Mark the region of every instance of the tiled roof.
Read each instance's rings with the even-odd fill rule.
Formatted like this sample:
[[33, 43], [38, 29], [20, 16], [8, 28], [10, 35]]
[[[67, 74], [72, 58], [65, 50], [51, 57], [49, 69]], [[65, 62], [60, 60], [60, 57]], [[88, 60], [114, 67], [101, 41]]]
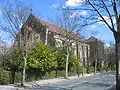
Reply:
[[91, 42], [94, 41], [99, 40], [93, 36], [91, 36], [87, 41]]
[[92, 42], [96, 42], [96, 41], [102, 44], [104, 44], [102, 41], [93, 36], [91, 36], [87, 41], [88, 43]]
[[49, 32], [50, 31], [58, 34], [65, 35], [67, 34], [65, 33], [69, 33], [71, 38], [72, 38], [76, 40], [80, 39], [78, 40], [84, 40], [84, 39], [80, 34], [76, 34], [72, 32], [69, 30], [65, 30], [65, 29], [54, 24], [46, 21], [42, 19], [38, 18], [36, 18], [39, 22], [45, 26], [47, 26]]
[[61, 30], [65, 30], [63, 28], [56, 25], [52, 23], [51, 23], [39, 18], [35, 18], [38, 20], [39, 20], [39, 22], [45, 26], [47, 26], [48, 30], [49, 31], [57, 33], [61, 33], [63, 31]]

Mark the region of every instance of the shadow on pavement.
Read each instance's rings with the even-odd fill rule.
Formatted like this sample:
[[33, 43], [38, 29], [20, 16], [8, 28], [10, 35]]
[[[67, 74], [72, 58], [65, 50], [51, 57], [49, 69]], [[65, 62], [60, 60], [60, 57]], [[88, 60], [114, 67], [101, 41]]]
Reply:
[[89, 86], [102, 87], [107, 87], [111, 85], [109, 84], [99, 83], [95, 83], [85, 82], [84, 83], [75, 85], [72, 87], [70, 88], [73, 88], [79, 86]]
[[40, 87], [28, 88], [24, 89], [27, 90], [71, 90], [73, 89], [67, 88], [56, 87], [48, 86], [38, 86]]

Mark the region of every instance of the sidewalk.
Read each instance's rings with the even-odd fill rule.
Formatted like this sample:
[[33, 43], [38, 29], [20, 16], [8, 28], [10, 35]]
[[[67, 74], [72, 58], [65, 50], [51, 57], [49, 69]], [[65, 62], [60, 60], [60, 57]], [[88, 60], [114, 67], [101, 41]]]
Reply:
[[106, 90], [116, 90], [116, 82], [114, 82], [111, 86], [107, 87]]
[[[116, 82], [114, 82], [111, 86], [107, 87], [106, 90], [116, 90]], [[119, 81], [120, 83], [120, 78]], [[120, 88], [120, 85], [119, 86]]]
[[[112, 85], [105, 89], [108, 90], [116, 90], [116, 83], [115, 81]], [[120, 85], [118, 86], [120, 87]], [[119, 89], [120, 89], [120, 88], [119, 88]]]
[[27, 82], [26, 85], [28, 87], [35, 87], [41, 85], [45, 85], [54, 84], [61, 81], [67, 80], [67, 79], [70, 80], [82, 77], [88, 77], [94, 75], [93, 73], [89, 74], [84, 74], [84, 76], [80, 75], [79, 77], [77, 76], [69, 76], [66, 80], [64, 77], [56, 78], [52, 79], [42, 80], [37, 81]]
[[[63, 77], [59, 77], [61, 78], [57, 78], [44, 80], [35, 81], [27, 82], [25, 84], [26, 87], [34, 87], [41, 86], [45, 85], [54, 84], [61, 81], [68, 80]], [[0, 90], [21, 90], [24, 88], [22, 87], [18, 87], [19, 84], [13, 85], [15, 84], [12, 84], [8, 85], [0, 85]], [[79, 77], [77, 76], [71, 76], [67, 78], [70, 80], [83, 77], [88, 77], [94, 75], [93, 73], [89, 74], [84, 74], [84, 76], [80, 75]], [[98, 72], [97, 74], [99, 74]]]

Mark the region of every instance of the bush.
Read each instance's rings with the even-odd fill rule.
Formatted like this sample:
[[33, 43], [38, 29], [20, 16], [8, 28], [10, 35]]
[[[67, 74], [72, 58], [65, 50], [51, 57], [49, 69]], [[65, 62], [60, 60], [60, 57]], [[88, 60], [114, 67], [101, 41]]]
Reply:
[[103, 68], [102, 66], [102, 71], [109, 71], [109, 68], [104, 66]]
[[61, 77], [65, 77], [65, 70], [58, 70], [56, 71], [54, 70], [49, 73], [47, 72], [44, 77], [46, 79], [56, 78]]
[[26, 70], [26, 81], [32, 81], [42, 79], [44, 79], [44, 74], [45, 76], [46, 72], [42, 71], [41, 72], [39, 68], [28, 68], [30, 69]]
[[54, 50], [50, 48], [43, 43], [41, 42], [37, 42], [34, 48], [32, 48], [32, 49], [28, 55], [27, 66], [27, 68], [25, 69], [34, 68], [39, 69], [39, 71], [46, 72], [51, 70], [56, 67], [56, 63], [57, 65], [55, 58], [55, 54]]
[[15, 75], [15, 81], [13, 82], [17, 83], [20, 83], [21, 81], [21, 72], [16, 72]]
[[95, 67], [87, 66], [86, 69], [87, 69], [87, 73], [93, 73], [95, 71], [94, 68]]
[[95, 71], [94, 67], [90, 67], [89, 72], [91, 73], [95, 72]]
[[9, 71], [5, 71], [4, 69], [0, 69], [0, 84], [5, 85], [5, 84], [9, 84], [10, 82], [10, 76], [11, 76]]

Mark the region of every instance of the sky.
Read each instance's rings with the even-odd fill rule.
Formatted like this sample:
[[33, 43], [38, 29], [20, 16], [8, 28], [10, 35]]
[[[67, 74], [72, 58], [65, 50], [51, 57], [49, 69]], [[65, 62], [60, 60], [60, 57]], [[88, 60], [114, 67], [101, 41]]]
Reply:
[[[56, 22], [54, 21], [56, 21], [56, 17], [59, 13], [59, 9], [58, 11], [56, 8], [59, 4], [59, 3], [65, 6], [75, 7], [80, 5], [83, 2], [80, 0], [18, 0], [27, 6], [29, 6], [33, 9], [33, 13], [36, 17], [44, 19], [48, 21]], [[92, 31], [97, 31], [97, 34], [94, 36], [96, 37], [101, 40], [102, 40], [107, 44], [111, 42], [114, 42], [114, 38], [112, 33], [108, 28], [107, 26], [102, 23], [97, 23], [93, 25], [88, 28], [87, 29], [87, 30]], [[78, 15], [85, 15], [89, 14], [85, 11], [80, 11], [82, 12], [77, 13], [79, 12], [75, 12], [73, 15], [73, 16]], [[6, 1], [7, 0], [0, 0], [0, 16], [2, 15], [1, 13], [1, 9], [3, 5]], [[2, 33], [0, 33], [0, 36], [4, 37], [6, 36]], [[79, 2], [77, 3], [73, 2], [75, 1]], [[11, 1], [13, 0], [9, 0]], [[105, 18], [107, 18], [106, 16]]]

